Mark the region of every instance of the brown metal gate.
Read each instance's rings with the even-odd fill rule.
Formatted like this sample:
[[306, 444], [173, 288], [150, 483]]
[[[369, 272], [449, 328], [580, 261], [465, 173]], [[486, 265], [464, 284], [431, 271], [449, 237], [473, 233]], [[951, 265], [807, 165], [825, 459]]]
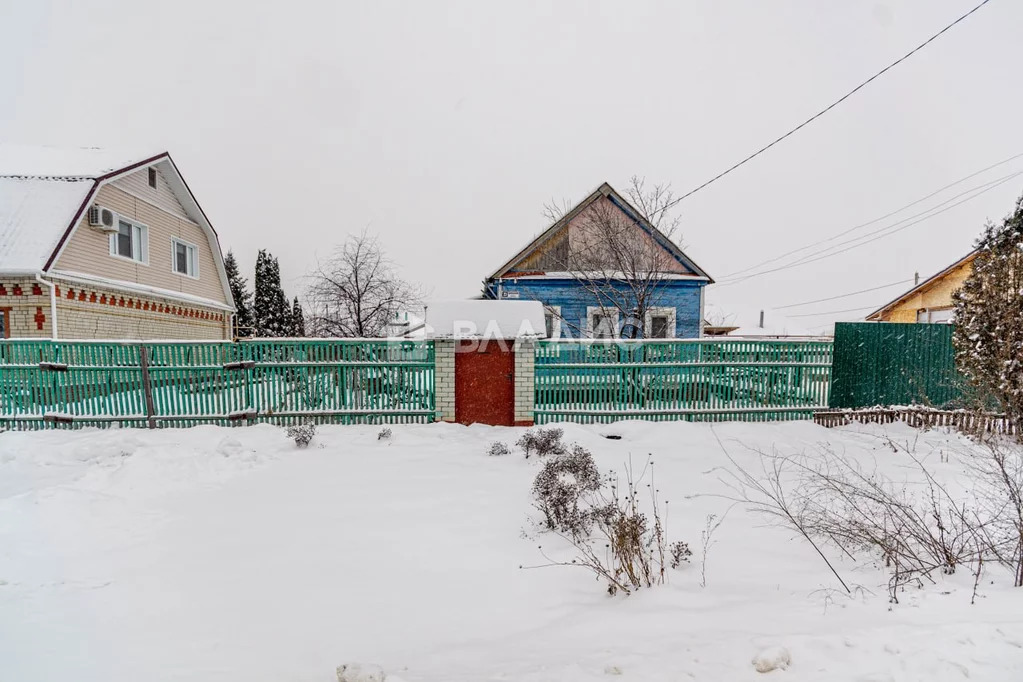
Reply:
[[464, 424], [479, 423], [506, 426], [514, 425], [514, 354], [511, 341], [490, 340], [486, 341], [460, 341], [456, 347], [455, 360], [455, 417], [457, 422]]

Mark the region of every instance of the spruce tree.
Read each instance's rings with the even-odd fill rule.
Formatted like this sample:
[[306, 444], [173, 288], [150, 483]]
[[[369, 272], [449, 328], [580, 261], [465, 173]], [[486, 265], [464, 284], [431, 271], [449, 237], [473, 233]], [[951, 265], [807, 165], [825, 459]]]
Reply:
[[247, 289], [248, 284], [246, 279], [240, 275], [237, 263], [232, 251], [228, 251], [224, 263], [229, 285], [236, 308], [233, 333], [235, 337], [242, 337], [251, 336], [253, 332], [253, 318], [251, 294]]
[[255, 335], [263, 337], [285, 337], [291, 335], [292, 328], [291, 311], [281, 287], [279, 265], [277, 259], [261, 248], [257, 256], [255, 276], [254, 313]]
[[988, 402], [995, 401], [1003, 412], [1019, 424], [1023, 424], [1023, 196], [1016, 203], [1015, 211], [999, 225], [989, 223], [977, 243], [977, 254], [972, 264], [972, 273], [953, 297], [955, 305], [955, 324], [954, 337], [957, 365], [981, 400]]
[[293, 300], [291, 311], [292, 327], [292, 337], [305, 337], [305, 325], [304, 314], [301, 305], [297, 296]]

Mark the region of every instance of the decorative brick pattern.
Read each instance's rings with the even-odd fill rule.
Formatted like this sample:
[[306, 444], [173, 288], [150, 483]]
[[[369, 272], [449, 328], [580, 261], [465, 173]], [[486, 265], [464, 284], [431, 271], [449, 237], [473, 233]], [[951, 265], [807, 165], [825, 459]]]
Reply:
[[535, 363], [536, 341], [529, 339], [520, 339], [515, 342], [514, 350], [515, 354], [514, 367], [515, 397], [514, 418], [516, 425], [531, 426], [534, 422], [535, 394]]
[[447, 339], [437, 339], [435, 343], [435, 408], [437, 412], [437, 421], [455, 422], [455, 341]]
[[[230, 338], [230, 316], [223, 310], [188, 304], [158, 296], [146, 296], [56, 279], [54, 284], [57, 301], [58, 336], [62, 339], [172, 339], [217, 340]], [[11, 308], [11, 338], [38, 338], [51, 336], [51, 314], [49, 290], [30, 280], [5, 279], [0, 285], [0, 306]]]

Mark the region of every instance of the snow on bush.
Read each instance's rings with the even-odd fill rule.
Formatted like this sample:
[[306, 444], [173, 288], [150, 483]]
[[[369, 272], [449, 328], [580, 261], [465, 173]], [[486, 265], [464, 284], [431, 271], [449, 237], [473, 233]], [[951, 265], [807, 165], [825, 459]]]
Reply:
[[490, 444], [488, 451], [488, 456], [502, 456], [510, 454], [511, 450], [507, 444], [499, 441], [495, 441]]
[[389, 678], [386, 674], [379, 666], [371, 665], [364, 665], [356, 663], [351, 663], [338, 666], [336, 670], [337, 682], [384, 682]]
[[762, 673], [767, 673], [776, 670], [786, 670], [791, 664], [791, 656], [788, 650], [783, 647], [777, 646], [764, 649], [754, 656], [752, 663], [756, 671]]
[[295, 441], [296, 445], [301, 448], [308, 446], [315, 434], [316, 429], [314, 424], [301, 424], [288, 427], [286, 432], [288, 437]]
[[385, 427], [379, 431], [377, 436], [378, 440], [390, 440], [392, 437], [392, 429]]
[[541, 428], [527, 431], [516, 443], [524, 452], [527, 459], [533, 454], [539, 457], [564, 454], [567, 450], [562, 442], [563, 430], [558, 428]]
[[592, 522], [592, 510], [583, 501], [584, 496], [597, 492], [601, 486], [600, 473], [591, 453], [579, 445], [574, 445], [569, 453], [547, 459], [534, 481], [532, 491], [535, 507], [544, 514], [544, 523], [547, 529], [562, 532], [574, 537], [588, 535]]

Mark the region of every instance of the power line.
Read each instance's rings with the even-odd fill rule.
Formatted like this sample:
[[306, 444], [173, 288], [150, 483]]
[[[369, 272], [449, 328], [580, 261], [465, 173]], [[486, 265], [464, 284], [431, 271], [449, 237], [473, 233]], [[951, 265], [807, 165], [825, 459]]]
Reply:
[[[1018, 171], [986, 185], [982, 185], [974, 188], [957, 196], [979, 189], [980, 191], [955, 203], [945, 207], [895, 229], [890, 229], [899, 225], [909, 219], [905, 219], [852, 241], [856, 241], [885, 230], [889, 231], [843, 249], [822, 255], [815, 258], [808, 257], [780, 267], [762, 271], [734, 280], [719, 283], [715, 286], [727, 286], [743, 282], [752, 278], [804, 265], [835, 256], [884, 238], [888, 237], [934, 217], [976, 198], [992, 190], [1018, 176], [1023, 175], [1023, 171]], [[836, 247], [829, 247], [828, 251]]]
[[979, 4], [895, 61], [890, 64], [814, 115], [771, 142], [707, 181], [665, 205], [657, 212], [663, 212], [742, 166], [792, 135], [830, 111], [869, 84], [928, 45], [942, 35], [987, 4], [991, 0], [983, 0]]
[[772, 263], [810, 248], [832, 241], [855, 231], [882, 221], [938, 195], [944, 191], [995, 168], [1017, 159], [1023, 156], [1023, 151], [1010, 157], [965, 176], [934, 191], [929, 194], [881, 216], [849, 228], [832, 236], [789, 251], [778, 256], [758, 263], [734, 272], [725, 275], [721, 278], [725, 280]]
[[907, 284], [914, 279], [909, 279], [853, 292], [820, 299], [782, 306], [777, 306], [772, 309], [776, 310], [780, 310], [797, 307], [844, 298], [864, 293], [876, 291], [899, 285]]
[[865, 310], [873, 310], [873, 306], [850, 309], [817, 313], [802, 314], [786, 316], [791, 318], [812, 317], [831, 315], [854, 312], [859, 312]]

